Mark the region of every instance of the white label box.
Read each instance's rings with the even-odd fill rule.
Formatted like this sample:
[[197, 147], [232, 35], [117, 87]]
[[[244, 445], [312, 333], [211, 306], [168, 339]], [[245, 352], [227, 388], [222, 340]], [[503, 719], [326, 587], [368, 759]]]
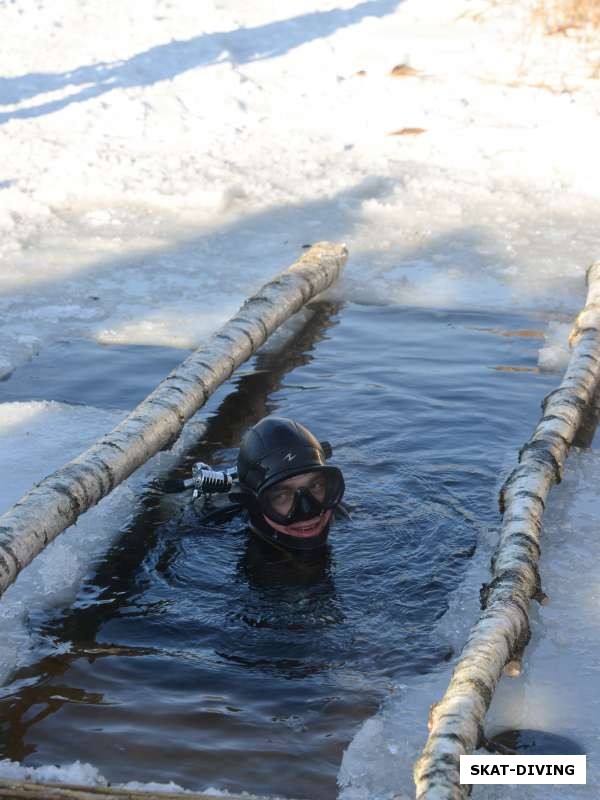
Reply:
[[460, 755], [460, 784], [586, 784], [586, 755]]

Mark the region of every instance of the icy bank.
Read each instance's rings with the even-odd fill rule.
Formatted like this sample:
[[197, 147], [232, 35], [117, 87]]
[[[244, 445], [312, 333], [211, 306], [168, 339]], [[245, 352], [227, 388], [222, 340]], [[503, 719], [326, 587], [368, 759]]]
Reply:
[[[83, 579], [94, 567], [131, 516], [136, 513], [145, 484], [174, 465], [189, 441], [201, 434], [202, 423], [193, 420], [173, 451], [160, 453], [50, 544], [19, 577], [3, 596], [0, 606], [0, 686], [18, 669], [43, 655], [58, 651], [66, 645], [40, 638], [35, 620], [55, 608], [68, 606], [74, 601]], [[113, 428], [124, 416], [123, 412], [51, 402], [31, 402], [0, 404], [0, 436], [2, 440], [2, 487], [0, 493], [0, 514], [8, 509], [36, 482], [82, 452], [99, 437]]]
[[[595, 527], [600, 509], [596, 488], [600, 474], [600, 449], [588, 451], [574, 451], [568, 460], [564, 482], [553, 490], [545, 515], [540, 568], [544, 590], [552, 600], [548, 606], [532, 609], [532, 639], [526, 649], [521, 677], [501, 679], [487, 718], [486, 733], [489, 737], [502, 730], [520, 728], [539, 730], [566, 736], [581, 746], [588, 757], [587, 786], [562, 786], [559, 794], [567, 800], [598, 795], [600, 776], [594, 766], [600, 757], [598, 726], [600, 703], [596, 689], [600, 681], [600, 631], [596, 614], [600, 588], [596, 573], [600, 549]], [[426, 740], [429, 705], [444, 693], [452, 665], [442, 672], [405, 681], [377, 716], [367, 721], [346, 752], [340, 773], [341, 800], [390, 800], [394, 797], [414, 797], [411, 768]], [[453, 598], [450, 609], [440, 621], [440, 630], [460, 648], [477, 613], [477, 587], [489, 578], [488, 562], [494, 543], [490, 535], [482, 537], [469, 574]], [[506, 797], [540, 800], [548, 796], [548, 786], [475, 786], [473, 797], [489, 800]]]
[[[49, 546], [7, 591], [0, 604], [0, 633], [2, 641], [0, 652], [0, 683], [4, 683], [15, 670], [43, 654], [57, 650], [54, 642], [40, 640], [32, 620], [52, 608], [67, 605], [74, 600], [83, 577], [93, 568], [96, 558], [101, 557], [119, 529], [114, 519], [126, 520], [133, 511], [138, 500], [130, 485], [123, 485]], [[25, 402], [0, 404], [0, 434], [2, 438], [2, 490], [0, 496], [0, 511], [4, 511], [20, 498], [34, 483], [79, 453], [120, 420], [122, 414], [92, 407], [72, 406], [51, 402]]]

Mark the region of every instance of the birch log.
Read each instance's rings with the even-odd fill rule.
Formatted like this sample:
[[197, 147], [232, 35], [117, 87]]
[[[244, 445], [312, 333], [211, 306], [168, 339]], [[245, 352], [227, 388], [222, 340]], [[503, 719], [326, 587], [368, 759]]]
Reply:
[[199, 348], [163, 380], [153, 392], [127, 416], [125, 420], [81, 455], [38, 483], [0, 519], [0, 596], [22, 570], [57, 535], [75, 522], [79, 515], [97, 503], [158, 451], [166, 449], [174, 443], [186, 422], [225, 380], [264, 343], [270, 334], [311, 299], [331, 286], [340, 275], [349, 254], [344, 246], [324, 242], [315, 245], [294, 264], [271, 281], [245, 303], [237, 314], [212, 336], [206, 346]]
[[542, 517], [548, 492], [553, 484], [561, 480], [565, 460], [578, 429], [599, 385], [600, 371], [600, 260], [589, 268], [587, 275], [588, 294], [585, 307], [577, 318], [569, 340], [573, 351], [561, 386], [546, 397], [542, 405], [543, 415], [531, 438], [519, 452], [518, 465], [506, 481], [500, 493], [500, 508], [503, 518], [499, 541], [491, 565], [492, 579], [481, 591], [482, 613], [472, 629], [454, 670], [444, 697], [431, 709], [429, 737], [423, 752], [415, 764], [414, 775], [418, 800], [462, 800], [468, 796], [471, 786], [459, 784], [459, 756], [479, 748], [482, 739], [484, 718], [504, 667], [518, 671], [521, 653], [530, 638], [528, 611], [531, 598], [544, 601], [538, 570]]

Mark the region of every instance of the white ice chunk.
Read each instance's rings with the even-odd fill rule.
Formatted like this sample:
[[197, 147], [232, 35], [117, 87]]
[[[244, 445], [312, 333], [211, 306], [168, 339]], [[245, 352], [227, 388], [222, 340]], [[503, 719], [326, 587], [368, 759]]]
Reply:
[[538, 363], [541, 370], [561, 372], [566, 369], [570, 356], [570, 351], [568, 343], [568, 338], [572, 328], [572, 324], [564, 323], [554, 321], [549, 323], [544, 346], [540, 349], [538, 357]]
[[47, 782], [73, 784], [85, 786], [107, 786], [108, 782], [100, 773], [98, 769], [87, 763], [76, 761], [69, 765], [58, 766], [54, 765], [45, 765], [38, 767], [28, 767], [9, 760], [0, 760], [0, 776], [4, 779], [42, 783]]
[[[24, 766], [8, 759], [0, 760], [0, 778], [7, 780], [86, 786], [90, 787], [95, 786], [105, 787], [109, 785], [107, 779], [100, 773], [99, 769], [88, 763], [83, 763], [78, 760], [71, 764], [59, 765], [45, 765], [37, 767]], [[167, 783], [130, 781], [126, 783], [112, 785], [118, 788], [135, 791], [156, 792], [168, 792], [185, 794], [191, 793], [172, 781]], [[209, 790], [212, 794], [227, 796], [224, 792]]]

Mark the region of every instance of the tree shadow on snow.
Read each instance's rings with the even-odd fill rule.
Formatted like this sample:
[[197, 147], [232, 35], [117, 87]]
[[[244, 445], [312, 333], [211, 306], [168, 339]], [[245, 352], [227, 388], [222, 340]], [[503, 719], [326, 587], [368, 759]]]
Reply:
[[0, 78], [0, 105], [17, 104], [44, 94], [72, 87], [79, 90], [66, 97], [41, 103], [22, 109], [0, 113], [0, 125], [10, 120], [32, 118], [56, 112], [72, 104], [87, 101], [114, 90], [148, 86], [164, 80], [170, 80], [190, 70], [228, 61], [235, 66], [278, 57], [308, 42], [333, 35], [339, 29], [357, 24], [367, 17], [383, 17], [393, 12], [403, 0], [366, 0], [347, 10], [339, 9], [312, 12], [289, 19], [272, 22], [260, 26], [199, 35], [187, 40], [177, 40], [155, 46], [123, 61], [92, 64], [62, 73], [32, 73], [12, 78]]
[[[240, 303], [272, 276], [295, 261], [309, 245], [325, 240], [349, 243], [350, 255], [342, 290], [344, 298], [353, 302], [439, 308], [527, 308], [520, 295], [534, 299], [533, 306], [571, 313], [581, 299], [583, 274], [550, 272], [540, 280], [528, 280], [528, 271], [516, 269], [514, 256], [507, 256], [504, 243], [491, 237], [486, 227], [478, 224], [461, 225], [415, 242], [407, 238], [406, 244], [399, 243], [389, 252], [382, 248], [363, 208], [366, 201], [384, 202], [394, 191], [394, 179], [373, 175], [334, 194], [303, 203], [272, 206], [250, 214], [239, 214], [218, 228], [170, 243], [161, 249], [110, 257], [65, 276], [48, 271], [47, 276], [18, 287], [19, 298], [25, 303], [79, 304], [83, 295], [94, 309], [98, 301], [119, 306], [120, 294], [111, 299], [118, 287], [138, 284], [141, 272], [149, 280], [145, 292], [159, 291], [164, 276], [177, 275], [177, 284], [189, 283], [190, 299], [198, 290], [199, 312], [218, 326], [211, 300], [219, 294], [219, 318], [235, 313]], [[170, 314], [168, 297], [156, 298], [162, 316]], [[156, 306], [140, 305], [140, 313], [151, 311]], [[81, 293], [75, 286], [80, 282], [90, 285]], [[396, 227], [403, 221], [390, 219], [389, 225]], [[0, 297], [14, 291], [0, 288]], [[581, 220], [582, 229], [593, 223]]]

